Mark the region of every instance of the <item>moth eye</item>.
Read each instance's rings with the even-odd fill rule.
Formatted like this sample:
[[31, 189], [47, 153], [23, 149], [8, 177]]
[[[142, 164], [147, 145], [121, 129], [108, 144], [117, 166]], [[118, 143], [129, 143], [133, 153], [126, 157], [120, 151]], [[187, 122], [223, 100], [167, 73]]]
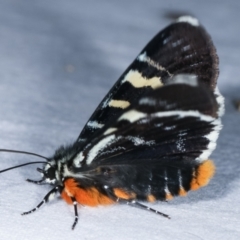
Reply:
[[55, 169], [51, 167], [52, 168], [50, 168], [45, 172], [45, 176], [50, 179], [55, 179], [56, 178], [55, 173]]

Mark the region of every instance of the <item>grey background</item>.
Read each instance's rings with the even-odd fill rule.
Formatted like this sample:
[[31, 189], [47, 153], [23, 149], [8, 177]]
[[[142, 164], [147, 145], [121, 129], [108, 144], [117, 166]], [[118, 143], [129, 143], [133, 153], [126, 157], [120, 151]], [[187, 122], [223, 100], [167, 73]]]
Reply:
[[[79, 207], [80, 218], [78, 226], [73, 232], [70, 228], [73, 221], [73, 208], [60, 199], [55, 200], [34, 214], [22, 217], [19, 213], [29, 210], [35, 206], [49, 190], [49, 186], [36, 186], [25, 181], [26, 178], [38, 179], [40, 174], [35, 171], [36, 166], [31, 166], [0, 174], [0, 239], [170, 239], [240, 239], [240, 178], [240, 112], [236, 111], [232, 103], [233, 99], [240, 98], [239, 64], [240, 60], [240, 35], [239, 31], [240, 15], [240, 2], [236, 0], [221, 1], [211, 0], [207, 1], [177, 0], [102, 1], [52, 0], [45, 1], [29, 0], [0, 0], [0, 147], [31, 151], [50, 157], [58, 146], [74, 141], [87, 120], [98, 104], [120, 75], [150, 39], [160, 30], [171, 22], [166, 16], [168, 12], [189, 13], [198, 17], [211, 35], [216, 46], [220, 59], [220, 68], [219, 87], [226, 100], [226, 113], [223, 119], [224, 128], [220, 136], [217, 148], [212, 156], [217, 168], [216, 175], [207, 187], [195, 192], [190, 192], [186, 198], [176, 198], [168, 203], [157, 203], [149, 205], [171, 216], [171, 221], [156, 215], [127, 206], [114, 206], [94, 208]], [[1, 169], [20, 163], [39, 159], [22, 155], [0, 153]]]

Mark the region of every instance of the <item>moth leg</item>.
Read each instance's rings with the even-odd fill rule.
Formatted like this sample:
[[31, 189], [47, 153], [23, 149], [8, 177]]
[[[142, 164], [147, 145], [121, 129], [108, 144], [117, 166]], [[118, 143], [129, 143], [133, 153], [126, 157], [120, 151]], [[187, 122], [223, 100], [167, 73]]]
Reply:
[[107, 191], [106, 192], [109, 197], [110, 197], [116, 202], [122, 203], [139, 208], [147, 210], [153, 212], [169, 219], [170, 219], [170, 215], [169, 217], [168, 215], [158, 211], [154, 209], [140, 203], [133, 199], [132, 200], [128, 200], [121, 198], [117, 197], [112, 190], [107, 188], [109, 190]]
[[49, 192], [47, 194], [39, 204], [33, 209], [27, 212], [22, 213], [21, 215], [26, 215], [34, 212], [40, 208], [43, 204], [54, 198], [57, 192], [59, 192], [59, 186], [57, 186], [54, 188]]
[[37, 180], [26, 179], [26, 181], [39, 185], [41, 185], [43, 183], [45, 179]]
[[140, 203], [134, 200], [126, 201], [127, 200], [122, 201], [122, 199], [119, 199], [119, 202], [124, 202], [128, 205], [143, 209], [153, 212], [169, 219], [170, 219], [170, 216], [161, 212], [158, 211], [154, 209]]
[[73, 197], [71, 197], [74, 208], [75, 215], [75, 219], [73, 225], [72, 224], [72, 229], [73, 231], [75, 227], [78, 222], [78, 215], [77, 202], [75, 198]]

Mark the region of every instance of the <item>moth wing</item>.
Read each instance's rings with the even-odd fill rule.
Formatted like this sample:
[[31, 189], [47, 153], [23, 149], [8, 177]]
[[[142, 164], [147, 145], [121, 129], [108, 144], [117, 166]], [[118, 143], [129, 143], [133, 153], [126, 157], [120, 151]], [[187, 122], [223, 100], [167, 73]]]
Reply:
[[[217, 114], [219, 106], [213, 93], [205, 86], [195, 80], [195, 85], [192, 84], [193, 80], [193, 76], [183, 75], [181, 81], [186, 80], [186, 83], [178, 83], [179, 76], [175, 77], [176, 81], [173, 83], [157, 89], [139, 99], [137, 103], [132, 106], [127, 108], [108, 125], [103, 128], [97, 137], [88, 144], [83, 151], [84, 159], [85, 164], [92, 166], [106, 164], [125, 164], [136, 163], [154, 161], [161, 162], [165, 156], [177, 155], [181, 155], [183, 159], [191, 158], [192, 160], [202, 158], [199, 156], [204, 155], [203, 161], [209, 156], [215, 145], [221, 125], [220, 119]], [[210, 154], [203, 154], [207, 151]], [[187, 83], [191, 80], [191, 84]]]
[[214, 94], [210, 89], [200, 82], [193, 80], [193, 76], [185, 75], [180, 76], [181, 82], [179, 84], [179, 76], [175, 76], [173, 83], [154, 90], [140, 99], [137, 103], [126, 109], [110, 124], [101, 129], [101, 134], [88, 144], [80, 154], [85, 157], [78, 162], [76, 160], [73, 165], [75, 172], [80, 167], [82, 173], [93, 179], [97, 184], [99, 188], [107, 186], [108, 191], [112, 191], [112, 195], [116, 189], [120, 189], [126, 193], [134, 193], [137, 199], [148, 200], [148, 198], [165, 199], [170, 196], [179, 195], [184, 195], [188, 190], [197, 188], [206, 185], [209, 180], [212, 176], [214, 171], [214, 166], [211, 161], [206, 160], [215, 148], [219, 132], [221, 128], [221, 123], [218, 117], [218, 110], [219, 106], [217, 102]]
[[99, 105], [86, 124], [79, 136], [77, 141], [84, 143], [91, 138], [102, 128], [110, 123], [114, 117], [118, 116], [127, 108], [136, 102], [143, 96], [157, 88], [165, 85], [172, 76], [181, 73], [190, 73], [196, 75], [210, 90], [215, 91], [218, 74], [218, 59], [215, 48], [210, 37], [203, 27], [199, 24], [197, 19], [190, 17], [182, 17], [158, 33], [146, 46], [132, 63], [121, 76], [109, 92], [104, 98]]

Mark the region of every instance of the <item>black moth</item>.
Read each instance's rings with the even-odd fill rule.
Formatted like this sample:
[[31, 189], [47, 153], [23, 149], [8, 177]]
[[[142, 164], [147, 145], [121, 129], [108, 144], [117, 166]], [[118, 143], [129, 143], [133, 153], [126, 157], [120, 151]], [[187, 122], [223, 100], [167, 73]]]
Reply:
[[220, 118], [224, 111], [223, 99], [216, 86], [218, 74], [218, 59], [215, 48], [208, 34], [195, 18], [188, 16], [183, 16], [160, 32], [152, 39], [122, 75], [99, 105], [83, 129], [76, 141], [71, 146], [61, 146], [50, 159], [37, 154], [26, 152], [2, 149], [0, 150], [34, 155], [44, 158], [44, 162], [30, 162], [2, 170], [0, 173], [19, 167], [31, 164], [43, 163], [43, 167], [37, 169], [43, 178], [39, 181], [27, 180], [33, 183], [39, 184], [45, 182], [53, 186], [52, 190], [48, 193], [36, 208], [22, 214], [27, 214], [33, 212], [55, 195], [60, 193], [63, 199], [74, 205], [75, 215], [74, 228], [78, 220], [77, 204], [92, 206], [122, 203], [153, 211], [168, 218], [168, 216], [144, 205], [137, 201], [146, 201], [165, 200], [177, 195], [184, 196], [190, 190], [195, 190], [207, 184], [214, 173], [214, 164], [208, 158], [215, 148], [221, 125]]

